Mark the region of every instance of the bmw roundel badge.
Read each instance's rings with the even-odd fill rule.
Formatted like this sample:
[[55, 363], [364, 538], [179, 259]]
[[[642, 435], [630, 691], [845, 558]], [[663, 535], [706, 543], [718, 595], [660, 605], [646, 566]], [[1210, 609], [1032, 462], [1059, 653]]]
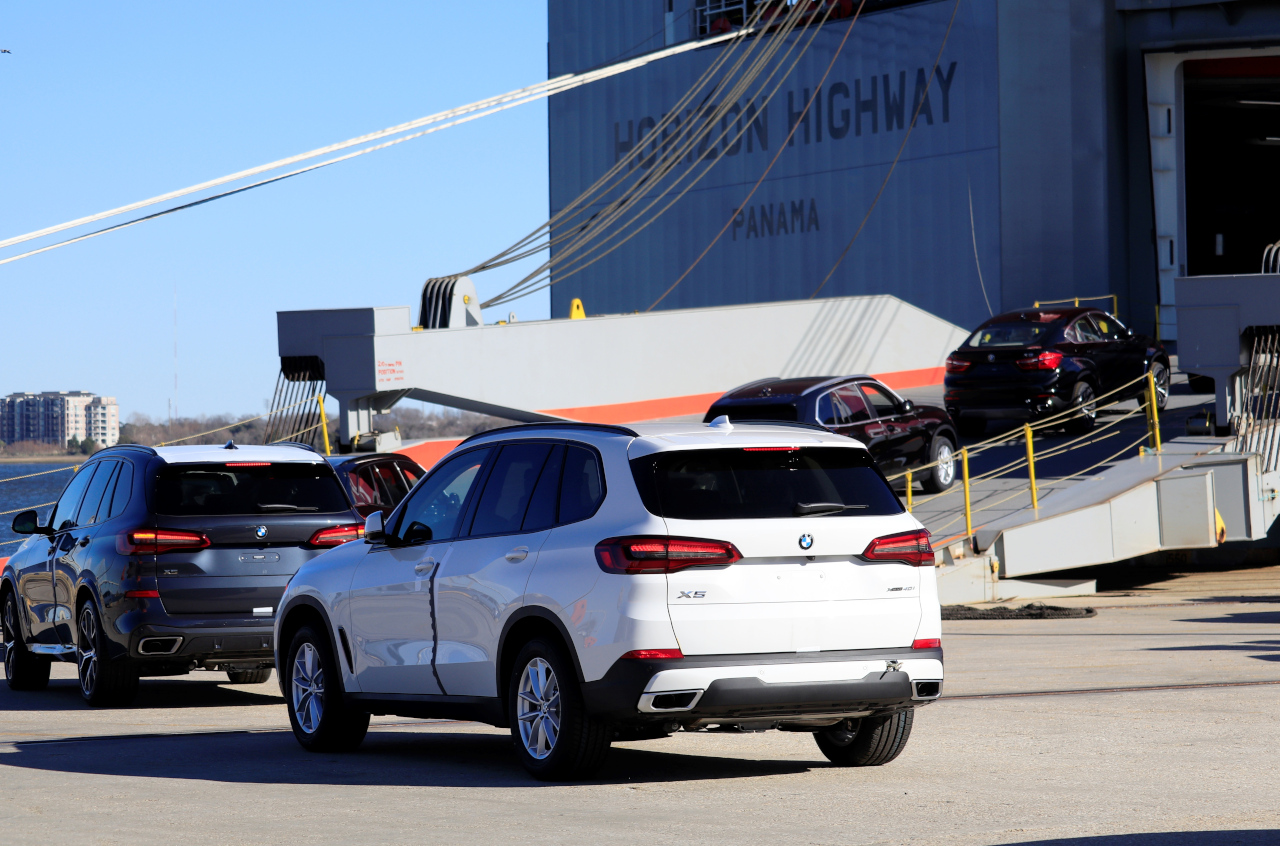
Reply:
[[799, 541], [799, 545], [802, 550], [809, 550], [813, 544], [813, 536], [808, 533], [800, 535]]
[[993, 362], [995, 361], [995, 357], [993, 353], [992, 354], [988, 354], [987, 358], [988, 362]]
[[267, 535], [268, 531], [266, 526], [260, 525], [254, 528], [255, 536], [259, 539], [264, 539]]

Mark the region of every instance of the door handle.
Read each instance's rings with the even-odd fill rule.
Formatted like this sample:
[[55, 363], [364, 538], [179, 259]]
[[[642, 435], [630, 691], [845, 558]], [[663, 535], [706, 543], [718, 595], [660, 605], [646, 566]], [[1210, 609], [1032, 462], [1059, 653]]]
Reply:
[[529, 551], [527, 547], [520, 546], [507, 553], [505, 557], [508, 561], [515, 562], [524, 560], [527, 556]]
[[424, 575], [430, 572], [434, 567], [436, 562], [433, 557], [428, 557], [421, 562], [415, 565], [415, 574]]
[[86, 535], [79, 540], [78, 546], [83, 547], [89, 545], [90, 541], [90, 537]]

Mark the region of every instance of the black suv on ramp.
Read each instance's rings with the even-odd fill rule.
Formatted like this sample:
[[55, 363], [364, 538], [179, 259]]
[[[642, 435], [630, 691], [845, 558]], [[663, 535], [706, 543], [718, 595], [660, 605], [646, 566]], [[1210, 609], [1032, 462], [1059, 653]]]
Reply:
[[293, 444], [237, 447], [229, 442], [226, 447], [192, 446], [153, 448], [132, 445], [109, 448], [94, 455], [73, 477], [60, 496], [48, 525], [41, 525], [34, 510], [14, 517], [14, 532], [30, 535], [0, 571], [0, 604], [7, 682], [12, 689], [43, 689], [48, 683], [51, 660], [76, 661], [83, 698], [95, 705], [127, 704], [136, 694], [139, 676], [181, 675], [197, 668], [226, 671], [234, 684], [265, 682], [273, 665], [272, 629], [275, 611], [286, 584], [301, 564], [329, 548], [363, 536], [363, 528], [331, 466], [311, 448]]

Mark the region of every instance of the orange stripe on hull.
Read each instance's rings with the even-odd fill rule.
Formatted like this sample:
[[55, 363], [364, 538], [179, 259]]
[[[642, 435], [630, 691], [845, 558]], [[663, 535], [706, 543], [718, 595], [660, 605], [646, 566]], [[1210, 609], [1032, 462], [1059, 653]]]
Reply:
[[[544, 413], [577, 421], [604, 424], [619, 424], [704, 413], [724, 392], [711, 393], [597, 406], [545, 410]], [[874, 376], [894, 391], [941, 384], [946, 373], [944, 366], [879, 374]], [[398, 452], [413, 459], [428, 470], [441, 458], [460, 443], [463, 439], [440, 439], [402, 448]]]

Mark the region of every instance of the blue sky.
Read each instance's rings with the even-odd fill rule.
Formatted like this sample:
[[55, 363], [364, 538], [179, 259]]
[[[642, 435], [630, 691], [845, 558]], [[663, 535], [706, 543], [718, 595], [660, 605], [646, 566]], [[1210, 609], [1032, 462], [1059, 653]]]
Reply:
[[[29, 390], [87, 390], [118, 397], [123, 417], [136, 412], [163, 417], [174, 394], [174, 298], [177, 293], [178, 413], [262, 413], [278, 372], [276, 310], [415, 304], [424, 279], [463, 269], [512, 243], [547, 217], [546, 108], [540, 101], [293, 179], [0, 267], [0, 394]], [[0, 24], [0, 95], [5, 114], [0, 139], [0, 238], [14, 236], [311, 149], [546, 79], [546, 4], [529, 0], [348, 4], [308, 3], [7, 3]], [[520, 264], [474, 278], [483, 298], [522, 276]], [[528, 320], [548, 316], [546, 291], [500, 309]], [[0, 252], [8, 256], [86, 229]]]

